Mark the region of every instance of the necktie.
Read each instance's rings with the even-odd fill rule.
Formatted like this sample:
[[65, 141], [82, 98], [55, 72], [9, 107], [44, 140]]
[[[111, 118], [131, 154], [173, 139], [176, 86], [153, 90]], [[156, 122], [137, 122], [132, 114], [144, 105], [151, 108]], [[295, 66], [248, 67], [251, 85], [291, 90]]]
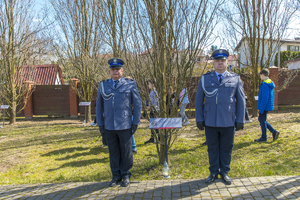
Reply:
[[221, 83], [222, 79], [222, 74], [217, 75], [219, 76], [219, 83]]
[[116, 88], [119, 81], [119, 80], [115, 81], [114, 82], [114, 87]]

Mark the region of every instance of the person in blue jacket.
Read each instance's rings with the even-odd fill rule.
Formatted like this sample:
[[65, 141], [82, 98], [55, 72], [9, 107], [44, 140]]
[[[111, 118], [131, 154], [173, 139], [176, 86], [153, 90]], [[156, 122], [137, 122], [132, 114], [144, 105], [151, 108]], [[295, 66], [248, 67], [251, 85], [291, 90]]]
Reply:
[[275, 85], [272, 80], [268, 77], [269, 75], [269, 70], [267, 69], [263, 69], [260, 73], [260, 77], [263, 82], [261, 83], [259, 92], [257, 108], [259, 111], [259, 115], [258, 119], [260, 123], [262, 133], [261, 138], [253, 140], [256, 142], [267, 142], [267, 135], [266, 133], [267, 129], [271, 132], [273, 137], [273, 141], [277, 140], [279, 136], [279, 132], [272, 127], [266, 120], [267, 120], [267, 115], [268, 111], [270, 111], [274, 110], [274, 102], [275, 96], [274, 91]]
[[96, 103], [97, 103], [96, 110], [97, 126], [99, 126], [100, 132], [105, 134], [109, 151], [110, 164], [112, 175], [112, 179], [109, 184], [110, 188], [118, 184], [122, 181], [121, 186], [125, 187], [129, 186], [131, 173], [130, 170], [133, 165], [132, 140], [132, 135], [135, 133], [140, 122], [142, 107], [142, 101], [135, 81], [132, 79], [123, 78], [124, 68], [123, 70], [124, 60], [117, 58], [113, 58], [108, 61], [110, 68], [110, 74], [111, 78], [101, 82], [99, 85]]

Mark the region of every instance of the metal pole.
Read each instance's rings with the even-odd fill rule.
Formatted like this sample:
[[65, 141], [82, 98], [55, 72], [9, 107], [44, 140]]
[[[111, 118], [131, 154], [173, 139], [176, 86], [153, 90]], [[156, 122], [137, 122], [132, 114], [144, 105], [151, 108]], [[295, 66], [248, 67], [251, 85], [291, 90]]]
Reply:
[[5, 109], [1, 109], [3, 110], [3, 129], [5, 125]]
[[87, 106], [85, 106], [85, 123], [87, 123]]
[[165, 142], [166, 156], [166, 161], [168, 165], [168, 150], [167, 137], [167, 131], [165, 128]]

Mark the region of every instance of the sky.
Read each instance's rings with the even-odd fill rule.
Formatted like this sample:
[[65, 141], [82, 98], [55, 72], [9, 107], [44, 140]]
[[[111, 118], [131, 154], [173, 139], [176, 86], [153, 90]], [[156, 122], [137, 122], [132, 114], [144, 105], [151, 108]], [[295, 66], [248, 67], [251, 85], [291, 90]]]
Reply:
[[[289, 27], [287, 31], [288, 38], [282, 38], [284, 39], [293, 39], [296, 37], [300, 37], [300, 19], [299, 17], [295, 17], [292, 21], [291, 19], [292, 22]], [[34, 0], [35, 2], [35, 7], [36, 11], [37, 11], [41, 10], [44, 4], [50, 2], [47, 0]], [[220, 38], [217, 38], [212, 44], [208, 46], [205, 50], [209, 50], [211, 45], [215, 45], [219, 48], [226, 48], [226, 46], [223, 46], [225, 45], [220, 43], [222, 42]], [[222, 23], [218, 24], [214, 32], [217, 35], [222, 35]], [[37, 18], [36, 20], [38, 20]]]

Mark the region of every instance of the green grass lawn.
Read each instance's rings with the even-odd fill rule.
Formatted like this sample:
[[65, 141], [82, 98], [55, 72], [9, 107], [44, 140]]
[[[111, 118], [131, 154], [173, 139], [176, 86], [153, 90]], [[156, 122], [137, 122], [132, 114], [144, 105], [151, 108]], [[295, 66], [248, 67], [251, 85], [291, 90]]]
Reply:
[[[109, 162], [108, 148], [102, 146], [98, 127], [87, 126], [83, 128], [81, 119], [55, 118], [37, 118], [30, 121], [21, 119], [14, 125], [8, 125], [0, 131], [0, 184], [46, 183], [76, 181], [109, 181], [111, 177]], [[279, 139], [273, 143], [271, 133], [268, 132], [268, 143], [254, 143], [253, 140], [260, 137], [260, 127], [257, 119], [252, 118], [253, 122], [246, 124], [243, 131], [236, 132], [234, 149], [232, 155], [230, 177], [248, 177], [278, 175], [300, 175], [300, 110], [282, 110], [268, 114], [268, 120], [274, 128], [280, 131]], [[169, 153], [171, 179], [202, 179], [209, 176], [207, 147], [201, 145], [205, 140], [204, 132], [199, 132], [195, 125], [195, 119], [190, 119], [191, 124], [181, 130], [181, 135], [172, 147]], [[154, 144], [143, 145], [150, 136], [147, 120], [142, 120], [142, 123], [135, 135], [139, 153], [134, 155], [134, 166], [132, 170], [132, 180], [144, 180], [163, 179], [162, 172], [162, 166], [158, 164], [158, 158]]]

